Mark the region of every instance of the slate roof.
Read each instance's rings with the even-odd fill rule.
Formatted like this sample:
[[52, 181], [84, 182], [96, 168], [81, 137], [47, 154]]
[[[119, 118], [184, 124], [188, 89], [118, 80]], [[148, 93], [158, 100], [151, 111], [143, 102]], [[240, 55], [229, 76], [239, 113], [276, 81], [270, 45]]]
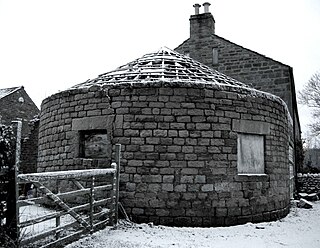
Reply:
[[0, 89], [0, 99], [1, 99], [13, 93], [22, 88], [24, 87], [22, 86], [18, 87], [16, 87], [8, 88]]
[[74, 86], [71, 89], [81, 88], [96, 85], [101, 85], [118, 83], [139, 82], [162, 81], [196, 82], [219, 84], [246, 87], [248, 86], [213, 69], [185, 55], [179, 53], [168, 48], [164, 47], [155, 52], [146, 54], [143, 56], [112, 71], [100, 75], [96, 78]]

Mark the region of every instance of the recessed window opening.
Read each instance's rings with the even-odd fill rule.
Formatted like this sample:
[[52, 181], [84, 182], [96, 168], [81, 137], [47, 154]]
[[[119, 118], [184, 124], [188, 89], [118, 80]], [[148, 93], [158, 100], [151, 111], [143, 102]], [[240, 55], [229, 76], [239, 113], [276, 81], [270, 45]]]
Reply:
[[107, 130], [87, 130], [83, 131], [80, 131], [80, 157], [87, 158], [107, 158], [108, 140], [107, 134]]

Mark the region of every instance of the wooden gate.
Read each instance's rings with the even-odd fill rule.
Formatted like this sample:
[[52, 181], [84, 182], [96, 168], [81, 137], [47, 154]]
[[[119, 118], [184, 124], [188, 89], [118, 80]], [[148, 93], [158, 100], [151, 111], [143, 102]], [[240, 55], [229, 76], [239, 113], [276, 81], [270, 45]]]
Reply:
[[116, 145], [116, 156], [115, 163], [112, 163], [111, 168], [103, 169], [75, 170], [25, 174], [16, 175], [16, 181], [22, 191], [27, 193], [21, 198], [21, 193], [16, 195], [16, 202], [15, 215], [6, 217], [8, 222], [16, 223], [16, 245], [19, 247], [58, 247], [77, 239], [87, 233], [91, 233], [108, 225], [116, 226], [118, 218], [119, 183], [120, 161], [120, 145]]

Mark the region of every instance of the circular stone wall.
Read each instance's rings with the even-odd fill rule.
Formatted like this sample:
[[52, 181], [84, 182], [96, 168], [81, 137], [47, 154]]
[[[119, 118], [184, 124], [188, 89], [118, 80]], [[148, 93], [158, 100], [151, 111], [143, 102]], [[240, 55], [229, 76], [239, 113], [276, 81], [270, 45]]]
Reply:
[[[274, 220], [287, 214], [289, 210], [289, 141], [290, 123], [286, 106], [280, 98], [246, 88], [206, 84], [152, 82], [148, 83], [120, 84], [70, 90], [53, 95], [43, 101], [40, 124], [38, 171], [67, 170], [109, 166], [114, 146], [117, 142], [122, 145], [120, 199], [132, 221], [179, 226], [220, 226]], [[106, 155], [95, 158], [87, 158], [83, 153], [83, 136], [86, 132], [101, 133], [106, 148], [101, 151]]]

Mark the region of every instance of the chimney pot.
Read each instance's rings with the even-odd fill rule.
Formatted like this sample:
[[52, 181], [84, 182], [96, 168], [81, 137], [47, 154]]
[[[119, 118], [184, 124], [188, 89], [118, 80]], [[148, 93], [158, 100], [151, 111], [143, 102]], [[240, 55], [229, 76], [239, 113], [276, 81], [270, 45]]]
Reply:
[[209, 13], [209, 6], [212, 5], [208, 2], [204, 2], [206, 3], [203, 3], [204, 9], [204, 13]]
[[199, 8], [202, 6], [199, 4], [194, 4], [193, 6], [195, 9], [195, 15], [198, 15], [199, 13]]

